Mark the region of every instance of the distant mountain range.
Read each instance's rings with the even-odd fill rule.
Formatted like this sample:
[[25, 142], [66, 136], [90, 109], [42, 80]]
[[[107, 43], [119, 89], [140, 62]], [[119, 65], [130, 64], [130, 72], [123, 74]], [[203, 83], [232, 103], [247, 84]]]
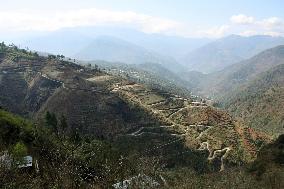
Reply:
[[33, 50], [55, 54], [63, 54], [68, 57], [81, 59], [84, 60], [101, 60], [133, 64], [148, 63], [159, 63], [163, 65], [167, 68], [174, 71], [179, 71], [184, 70], [184, 67], [179, 64], [177, 60], [184, 56], [187, 52], [203, 45], [210, 41], [209, 39], [199, 39], [160, 35], [161, 34], [148, 34], [129, 29], [121, 28], [121, 29], [109, 27], [89, 27], [85, 28], [76, 28], [64, 29], [49, 33], [42, 34], [35, 37], [23, 40], [21, 46], [28, 47]]
[[190, 70], [199, 71], [205, 73], [209, 73], [221, 70], [227, 66], [231, 65], [245, 59], [247, 59], [259, 53], [264, 50], [280, 45], [284, 45], [284, 37], [259, 36], [244, 37], [236, 35], [232, 35], [227, 37], [222, 38], [210, 43], [190, 52], [185, 56], [183, 60], [183, 64]]
[[72, 56], [77, 53], [92, 42], [95, 39], [102, 36], [108, 36], [120, 39], [139, 46], [144, 48], [150, 51], [163, 55], [170, 56], [176, 59], [179, 59], [186, 55], [188, 52], [193, 50], [206, 44], [212, 40], [204, 38], [189, 38], [174, 36], [170, 36], [159, 34], [149, 34], [130, 29], [125, 28], [109, 27], [80, 27], [74, 28], [64, 29], [48, 33], [37, 34], [39, 35], [34, 34], [33, 37], [28, 36], [27, 38], [22, 37], [22, 46], [27, 46], [34, 50], [50, 52], [51, 53], [58, 53], [62, 52], [65, 56]]
[[162, 65], [170, 70], [180, 71], [183, 70], [183, 66], [176, 62], [174, 58], [161, 55], [152, 51], [150, 51], [142, 47], [126, 41], [118, 38], [107, 36], [102, 36], [95, 39], [87, 46], [80, 50], [75, 56], [77, 59], [82, 60], [88, 61], [95, 60], [101, 60], [113, 62], [117, 62], [131, 64], [155, 63]]
[[81, 49], [88, 45], [92, 40], [89, 36], [79, 33], [75, 31], [69, 31], [67, 32], [63, 30], [61, 31], [62, 30], [59, 31], [40, 35], [32, 38], [24, 39], [21, 45], [22, 46], [28, 47], [29, 49], [38, 51], [43, 52], [55, 54], [64, 54], [65, 56], [69, 56], [69, 57], [77, 53], [78, 53], [79, 49]]
[[81, 28], [74, 28], [64, 29], [49, 33], [42, 34], [35, 37], [23, 40], [21, 46], [26, 46], [33, 50], [57, 54], [63, 54], [68, 57], [86, 60], [100, 60], [132, 64], [151, 63], [158, 63], [173, 71], [197, 71], [205, 73], [210, 73], [221, 70], [225, 67], [251, 57], [264, 50], [280, 45], [284, 45], [284, 38], [280, 37], [262, 36], [258, 36], [244, 37], [236, 35], [228, 36], [214, 41], [204, 38], [189, 38], [173, 36], [169, 36], [158, 34], [148, 34], [131, 29], [107, 27], [85, 27]]

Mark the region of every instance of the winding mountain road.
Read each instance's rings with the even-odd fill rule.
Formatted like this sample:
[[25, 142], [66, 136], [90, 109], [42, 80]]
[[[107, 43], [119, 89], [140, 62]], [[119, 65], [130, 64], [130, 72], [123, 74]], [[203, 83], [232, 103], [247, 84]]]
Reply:
[[210, 161], [215, 160], [213, 159], [217, 158], [220, 154], [225, 153], [221, 156], [220, 161], [221, 159], [221, 164], [220, 171], [223, 171], [225, 168], [225, 162], [224, 162], [226, 158], [227, 158], [229, 153], [232, 149], [229, 147], [224, 147], [226, 148], [216, 150], [210, 149], [210, 146], [208, 142], [202, 142], [199, 149], [197, 150], [208, 150], [209, 154], [209, 155], [207, 159]]

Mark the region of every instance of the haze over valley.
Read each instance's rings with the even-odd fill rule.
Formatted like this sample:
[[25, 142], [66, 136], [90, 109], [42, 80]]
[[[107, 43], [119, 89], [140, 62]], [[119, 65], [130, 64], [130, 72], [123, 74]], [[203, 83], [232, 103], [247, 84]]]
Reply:
[[24, 3], [20, 1], [0, 3], [0, 53], [0, 188], [113, 188], [117, 189], [148, 188], [255, 188], [284, 188], [284, 25], [283, 2], [276, 0], [267, 2], [251, 1], [225, 2], [197, 2], [180, 0], [174, 1], [135, 1], [125, 0], [87, 1], [81, 2], [64, 0], [45, 2], [29, 0]]

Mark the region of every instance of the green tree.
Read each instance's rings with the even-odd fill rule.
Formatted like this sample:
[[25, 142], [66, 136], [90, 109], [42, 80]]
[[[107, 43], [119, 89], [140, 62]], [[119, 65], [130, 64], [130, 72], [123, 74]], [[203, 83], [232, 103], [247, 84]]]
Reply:
[[6, 48], [6, 46], [4, 42], [1, 42], [0, 45], [0, 52], [4, 52]]
[[24, 157], [28, 155], [28, 151], [27, 148], [24, 143], [20, 142], [17, 143], [12, 147], [11, 154], [13, 158], [14, 161], [13, 162], [14, 165], [17, 166], [21, 164], [25, 163]]
[[49, 60], [56, 59], [56, 56], [54, 55], [48, 55], [48, 58]]
[[15, 157], [23, 157], [27, 155], [27, 147], [21, 142], [17, 142], [19, 143], [16, 143], [12, 149], [12, 155]]

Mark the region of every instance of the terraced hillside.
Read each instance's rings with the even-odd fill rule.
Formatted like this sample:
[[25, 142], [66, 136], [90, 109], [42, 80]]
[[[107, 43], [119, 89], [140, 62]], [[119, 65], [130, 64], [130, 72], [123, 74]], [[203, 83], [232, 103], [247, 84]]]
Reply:
[[218, 170], [223, 170], [227, 162], [234, 164], [250, 161], [255, 158], [256, 150], [270, 138], [246, 128], [241, 124], [236, 122], [225, 112], [211, 107], [204, 103], [181, 97], [167, 92], [150, 89], [141, 84], [136, 83], [100, 71], [95, 69], [87, 68], [62, 60], [58, 57], [49, 56], [48, 58], [40, 57], [33, 53], [21, 51], [14, 47], [2, 46], [0, 61], [0, 105], [10, 111], [32, 118], [37, 121], [42, 122], [44, 116], [47, 111], [54, 112], [57, 116], [64, 115], [67, 119], [68, 125], [79, 130], [82, 134], [114, 141], [121, 151], [130, 154], [131, 151], [135, 151], [144, 156], [161, 156], [168, 166], [170, 161], [177, 163], [177, 157], [185, 161], [192, 161], [192, 155], [197, 157], [195, 164], [206, 159], [218, 165]]
[[87, 70], [82, 67], [62, 61], [54, 60], [42, 59], [41, 62], [37, 62], [34, 68], [34, 61], [22, 61], [6, 64], [7, 57], [4, 57], [1, 62], [1, 106], [15, 113], [29, 117], [35, 117], [39, 119], [43, 116], [46, 111], [54, 112], [60, 115], [68, 115], [68, 123], [73, 127], [81, 128], [83, 132], [93, 134], [106, 136], [113, 135], [118, 132], [125, 132], [130, 128], [139, 124], [143, 125], [148, 123], [155, 124], [155, 120], [148, 116], [144, 116], [143, 112], [136, 107], [130, 107], [118, 97], [110, 93], [105, 87], [107, 83], [93, 82], [86, 80], [95, 76], [100, 77], [108, 77], [103, 73], [93, 70]]
[[269, 138], [269, 137], [245, 127], [238, 122], [234, 121], [226, 112], [216, 109], [201, 102], [196, 102], [186, 98], [160, 91], [154, 91], [140, 84], [134, 83], [126, 84], [116, 83], [111, 89], [112, 92], [117, 94], [123, 99], [129, 103], [132, 103], [141, 107], [150, 114], [158, 118], [163, 125], [156, 127], [140, 127], [129, 134], [134, 137], [139, 137], [145, 135], [158, 135], [163, 129], [170, 133], [170, 135], [175, 136], [183, 140], [187, 148], [199, 150], [206, 150], [209, 152], [207, 160], [212, 161], [218, 159], [221, 161], [221, 170], [224, 170], [224, 162], [228, 160], [231, 162], [239, 163], [245, 161], [250, 161], [255, 157], [257, 149], [262, 144], [257, 142], [259, 142]]

